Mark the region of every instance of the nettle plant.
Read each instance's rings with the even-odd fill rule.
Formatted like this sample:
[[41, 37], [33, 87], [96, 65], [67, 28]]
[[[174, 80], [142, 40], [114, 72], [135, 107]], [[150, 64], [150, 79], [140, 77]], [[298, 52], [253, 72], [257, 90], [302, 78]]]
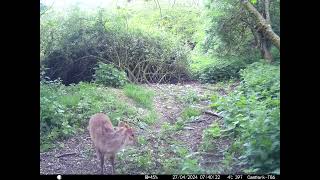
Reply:
[[262, 173], [279, 172], [280, 162], [280, 84], [279, 86], [280, 78], [279, 67], [273, 65], [257, 62], [249, 66], [245, 69], [241, 71], [241, 76], [242, 80], [240, 86], [236, 88], [233, 92], [224, 97], [218, 97], [217, 95], [213, 95], [211, 99], [212, 102], [211, 107], [222, 114], [224, 118], [226, 130], [232, 132], [237, 141], [239, 149], [237, 150], [241, 153], [240, 160], [251, 167], [245, 172], [252, 173]]
[[94, 76], [95, 80], [96, 83], [105, 85], [106, 86], [116, 87], [120, 87], [124, 86], [127, 82], [127, 77], [125, 72], [120, 70], [119, 70], [112, 65], [99, 62], [98, 65], [99, 66], [95, 68], [95, 72]]

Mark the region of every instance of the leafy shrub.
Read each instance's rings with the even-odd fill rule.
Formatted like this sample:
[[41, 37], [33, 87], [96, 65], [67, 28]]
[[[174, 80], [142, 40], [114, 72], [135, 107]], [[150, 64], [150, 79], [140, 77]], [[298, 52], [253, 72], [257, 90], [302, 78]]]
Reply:
[[231, 148], [238, 147], [242, 148], [238, 150], [242, 154], [240, 158], [242, 162], [249, 165], [259, 173], [269, 173], [279, 169], [280, 161], [280, 79], [279, 66], [276, 66], [259, 62], [257, 62], [250, 65], [245, 69], [241, 71], [242, 80], [240, 86], [226, 97], [217, 98], [213, 96], [215, 106], [212, 106], [223, 114], [224, 120], [226, 124], [226, 128], [231, 131], [237, 139], [236, 144]]
[[125, 85], [127, 81], [127, 77], [125, 72], [119, 70], [112, 65], [110, 64], [98, 63], [98, 67], [95, 70], [95, 76], [94, 74], [95, 82], [101, 84], [102, 84], [106, 86], [119, 87], [121, 87]]
[[216, 123], [214, 123], [210, 125], [209, 128], [204, 131], [204, 137], [216, 138], [217, 137], [221, 136], [221, 130], [218, 124]]
[[280, 62], [280, 51], [276, 48], [273, 46], [272, 45], [271, 52], [271, 53], [274, 59], [274, 63], [276, 64], [279, 64]]
[[185, 94], [182, 95], [177, 97], [177, 100], [181, 102], [181, 103], [188, 104], [192, 104], [200, 101], [200, 98], [196, 91], [192, 90], [188, 90]]
[[115, 64], [127, 72], [129, 80], [133, 82], [163, 82], [180, 81], [180, 79], [187, 79], [189, 75], [188, 70], [188, 63], [187, 48], [181, 45], [174, 39], [168, 38], [159, 34], [149, 34], [136, 28], [132, 27], [128, 29], [122, 23], [126, 20], [120, 15], [112, 14], [108, 14], [101, 10], [96, 14], [92, 14], [80, 11], [76, 9], [72, 11], [65, 17], [54, 16], [46, 19], [42, 19], [41, 48], [41, 57], [43, 65], [47, 68], [46, 73], [52, 79], [62, 78], [64, 84], [77, 83], [81, 81], [91, 81], [94, 73], [94, 69], [99, 61], [108, 64]]
[[198, 42], [202, 41], [204, 35], [204, 23], [201, 23], [204, 19], [202, 11], [199, 9], [181, 6], [177, 5], [172, 8], [162, 8], [162, 17], [159, 12], [149, 8], [145, 8], [133, 14], [130, 14], [130, 18], [128, 23], [129, 27], [137, 27], [142, 30], [151, 34], [157, 33], [166, 34], [165, 36], [172, 36], [183, 44], [190, 47], [192, 49]]
[[191, 71], [193, 72], [193, 76], [194, 75], [196, 79], [197, 77], [197, 75], [206, 68], [213, 65], [217, 59], [214, 57], [208, 55], [202, 54], [199, 50], [195, 50], [191, 52], [191, 57], [192, 63], [190, 65]]
[[201, 71], [199, 73], [199, 80], [204, 83], [215, 83], [221, 81], [232, 79], [236, 79], [240, 78], [240, 73], [239, 75], [240, 70], [244, 68], [246, 64], [243, 60], [239, 59], [232, 59], [228, 60], [218, 60], [213, 63], [209, 65]]

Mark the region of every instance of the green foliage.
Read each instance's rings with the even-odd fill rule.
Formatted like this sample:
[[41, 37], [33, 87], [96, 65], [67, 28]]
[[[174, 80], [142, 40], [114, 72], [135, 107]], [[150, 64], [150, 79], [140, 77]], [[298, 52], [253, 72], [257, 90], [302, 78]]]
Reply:
[[251, 0], [249, 1], [253, 4], [256, 4], [257, 2], [257, 0]]
[[193, 90], [189, 90], [184, 94], [182, 95], [177, 97], [177, 100], [185, 104], [193, 104], [197, 102], [199, 102], [200, 98], [197, 93], [197, 92]]
[[240, 77], [240, 70], [244, 68], [247, 64], [241, 59], [229, 59], [227, 60], [222, 60], [216, 61], [210, 65], [206, 67], [201, 71], [199, 73], [199, 80], [203, 83], [215, 83], [220, 81], [224, 81], [232, 79], [239, 79]]
[[143, 145], [139, 150], [135, 148], [128, 148], [123, 151], [120, 151], [117, 156], [119, 164], [117, 162], [116, 167], [120, 174], [121, 173], [126, 174], [130, 172], [133, 174], [142, 174], [154, 172], [155, 169], [157, 169], [156, 166], [156, 158], [155, 160], [156, 155], [154, 152], [147, 148], [149, 147], [145, 145]]
[[235, 148], [241, 148], [237, 151], [241, 153], [241, 159], [243, 163], [247, 163], [259, 173], [269, 173], [279, 168], [280, 162], [280, 82], [279, 66], [275, 66], [258, 62], [249, 66], [241, 72], [242, 81], [240, 86], [226, 97], [222, 97], [218, 99], [215, 97], [213, 98], [218, 106], [213, 106], [214, 108], [222, 113], [226, 124], [226, 130], [233, 132], [234, 136], [238, 139], [232, 147], [231, 145], [231, 150]]
[[280, 64], [280, 52], [277, 48], [273, 47], [271, 49], [271, 53], [274, 59], [274, 64]]
[[163, 146], [162, 143], [166, 143], [158, 138], [157, 141], [151, 142], [141, 137], [138, 137], [138, 141], [144, 143], [139, 143], [141, 147], [137, 148], [131, 148], [124, 151], [120, 151], [118, 156], [121, 167], [116, 167], [121, 173], [144, 174], [148, 173], [165, 174], [179, 173], [183, 172], [185, 174], [192, 174], [201, 173], [202, 171], [198, 164], [199, 160], [197, 157], [193, 157], [191, 151], [184, 145], [178, 142], [173, 142], [167, 146]]
[[232, 169], [234, 165], [233, 166], [234, 162], [234, 153], [227, 152], [225, 153], [224, 154], [224, 159], [222, 161], [223, 172], [226, 173], [231, 173], [232, 171]]
[[157, 120], [158, 118], [157, 114], [154, 110], [152, 111], [151, 111], [144, 116], [143, 118], [144, 122], [145, 122], [149, 125], [150, 125], [154, 124]]
[[173, 127], [175, 126], [171, 126], [171, 124], [167, 122], [164, 122], [161, 127], [160, 134], [161, 137], [165, 137], [170, 136], [170, 134], [178, 128], [179, 129], [177, 126]]
[[[259, 100], [270, 100], [270, 97], [271, 98], [277, 102], [280, 91], [279, 86], [280, 88], [280, 79], [279, 66], [274, 66], [262, 63], [254, 63], [247, 68], [243, 70], [242, 70], [241, 74], [244, 80], [241, 87], [244, 93], [249, 94], [253, 94], [258, 97]], [[272, 102], [274, 101], [270, 101], [270, 103]], [[273, 105], [277, 105], [279, 104], [275, 104]]]
[[213, 65], [216, 60], [215, 58], [207, 55], [205, 55], [199, 52], [193, 52], [191, 56], [192, 62], [190, 65], [191, 71], [196, 75], [203, 70], [203, 69]]
[[64, 84], [77, 83], [81, 81], [92, 81], [94, 70], [98, 62], [117, 65], [121, 70], [125, 70], [129, 79], [133, 82], [156, 82], [160, 81], [165, 82], [177, 81], [181, 78], [188, 78], [188, 61], [187, 48], [181, 45], [176, 39], [159, 34], [150, 34], [134, 26], [127, 26], [129, 14], [125, 12], [118, 14], [101, 10], [94, 13], [83, 11], [76, 7], [68, 11], [64, 17], [54, 13], [50, 16], [41, 19], [41, 62], [47, 68], [46, 73], [52, 79], [62, 78]]
[[[240, 8], [240, 4], [230, 0], [208, 0], [206, 4], [207, 10], [205, 15], [201, 9], [185, 6], [171, 5], [161, 2], [162, 13], [161, 17], [158, 7], [148, 8], [155, 5], [153, 1], [146, 2], [140, 7], [127, 6], [108, 10], [83, 11], [76, 5], [64, 12], [60, 12], [53, 9], [41, 16], [40, 30], [40, 150], [45, 151], [52, 147], [56, 140], [69, 137], [85, 130], [90, 116], [98, 112], [107, 112], [113, 124], [117, 124], [120, 119], [134, 119], [146, 132], [158, 119], [157, 111], [152, 109], [154, 93], [145, 87], [126, 83], [128, 80], [133, 83], [176, 82], [190, 78], [190, 70], [194, 78], [204, 83], [216, 83], [213, 88], [216, 92], [225, 91], [229, 95], [221, 97], [218, 93], [212, 95], [210, 107], [222, 114], [225, 122], [215, 121], [204, 131], [200, 150], [215, 152], [221, 151], [219, 144], [221, 139], [225, 137], [233, 139], [229, 148], [224, 154], [224, 158], [214, 171], [230, 173], [235, 164], [240, 160], [239, 166], [246, 165], [246, 169], [242, 170], [247, 173], [279, 173], [280, 132], [280, 111], [279, 72], [280, 52], [272, 46], [271, 52], [275, 59], [273, 65], [255, 62], [259, 54], [249, 25], [253, 22], [251, 16]], [[137, 135], [139, 147], [125, 150], [119, 152], [119, 161], [116, 165], [120, 173], [153, 174], [199, 174], [204, 173], [199, 164], [199, 157], [181, 141], [171, 138], [181, 134], [186, 122], [202, 114], [199, 109], [189, 106], [201, 101], [197, 91], [189, 90], [184, 94], [176, 99], [186, 106], [174, 123], [163, 122], [159, 133], [148, 132], [142, 136]], [[280, 35], [279, 1], [270, 1], [271, 24], [274, 31]], [[116, 94], [116, 90], [103, 86], [122, 87], [125, 94], [146, 109], [138, 109], [126, 103]], [[230, 93], [230, 80], [242, 80], [240, 86]], [[263, 8], [263, 1], [249, 0], [260, 12]], [[41, 12], [46, 10], [47, 6], [40, 4]], [[59, 147], [65, 146], [60, 142]]]
[[201, 149], [207, 151], [211, 151], [215, 149], [216, 147], [215, 142], [222, 134], [221, 128], [220, 127], [218, 123], [214, 122], [208, 128], [203, 131], [203, 137], [201, 145]]
[[141, 86], [136, 85], [132, 84], [126, 84], [123, 89], [126, 95], [127, 96], [131, 98], [135, 101], [140, 104], [144, 107], [146, 108], [151, 109], [153, 104], [153, 99], [154, 95], [153, 91], [147, 89]]
[[130, 106], [119, 100], [113, 92], [109, 90], [94, 84], [84, 83], [80, 83], [76, 85], [64, 86], [61, 81], [55, 80], [57, 81], [42, 81], [40, 85], [40, 149], [44, 151], [52, 147], [55, 140], [69, 137], [77, 132], [83, 131], [86, 127], [90, 116], [98, 112], [107, 112], [110, 117], [113, 124], [117, 124], [118, 120], [124, 117], [131, 118], [136, 112]]
[[152, 9], [146, 8], [142, 10], [133, 12], [130, 14], [130, 18], [128, 22], [128, 27], [137, 27], [142, 30], [151, 34], [162, 34], [166, 36], [174, 39], [179, 42], [183, 45], [187, 46], [190, 50], [194, 48], [198, 43], [202, 41], [205, 35], [204, 32], [204, 23], [202, 23], [203, 18], [203, 14], [200, 9], [192, 8], [184, 6], [176, 6], [174, 7], [168, 7], [162, 9], [163, 16], [161, 17], [157, 9], [156, 10]]
[[185, 120], [179, 117], [178, 117], [174, 125], [175, 130], [178, 131], [183, 130], [185, 124]]
[[193, 117], [199, 116], [201, 113], [201, 111], [199, 109], [191, 107], [188, 107], [184, 109], [183, 110], [181, 113], [181, 117], [185, 120], [187, 120]]
[[47, 6], [41, 2], [40, 3], [40, 15], [46, 11], [47, 11], [48, 7], [49, 6]]
[[142, 136], [138, 136], [137, 139], [138, 144], [141, 145], [145, 145], [147, 143], [146, 139]]
[[98, 67], [95, 70], [95, 76], [94, 74], [95, 81], [96, 83], [105, 85], [106, 86], [117, 87], [121, 87], [125, 85], [127, 81], [127, 77], [125, 72], [119, 70], [112, 65], [110, 64], [98, 63]]
[[179, 38], [180, 40], [181, 41], [185, 43], [193, 48], [198, 41], [203, 38], [204, 34], [202, 36], [201, 32], [201, 28], [202, 30], [204, 24], [199, 20], [203, 17], [201, 11], [195, 9], [189, 8], [177, 7], [179, 8], [172, 8], [168, 9], [164, 12], [166, 15], [160, 19], [161, 20], [157, 22], [158, 26], [167, 32], [169, 32]]
[[221, 130], [218, 124], [216, 123], [214, 123], [210, 125], [209, 128], [204, 131], [204, 137], [215, 138], [220, 137], [221, 135]]
[[183, 165], [181, 165], [182, 167], [180, 172], [183, 174], [196, 174], [203, 173], [203, 170], [199, 166], [198, 164], [199, 160], [197, 159], [186, 158], [184, 159], [183, 160], [181, 164]]
[[136, 15], [132, 15], [132, 17], [129, 21], [129, 27], [137, 27], [145, 32], [152, 34], [158, 34], [162, 36], [166, 36], [174, 42], [178, 42], [179, 44], [184, 46], [186, 51], [191, 55], [191, 61], [188, 62], [192, 65], [191, 70], [198, 69], [201, 63], [198, 63], [206, 56], [201, 54], [201, 45], [204, 39], [205, 35], [205, 25], [207, 24], [202, 22], [206, 20], [203, 12], [199, 9], [191, 7], [179, 6], [171, 7], [163, 9], [163, 15], [161, 18], [159, 13], [153, 10], [147, 9], [141, 12], [136, 12]]
[[182, 145], [171, 145], [169, 150], [168, 148], [169, 152], [173, 153], [173, 158], [168, 158], [161, 161], [165, 174], [175, 174], [179, 173], [188, 174], [196, 174], [203, 173], [203, 172], [199, 165], [198, 166], [199, 159], [193, 157], [189, 149], [188, 149]]
[[[254, 28], [257, 26], [256, 19], [242, 7], [241, 3], [236, 3], [230, 0], [211, 0], [205, 2], [207, 15], [207, 18], [211, 20], [206, 30], [206, 38], [203, 47], [204, 52], [206, 52], [220, 56], [227, 56], [234, 55], [246, 58], [251, 57], [262, 58], [261, 48], [263, 47], [259, 45], [260, 41], [258, 38], [257, 34], [261, 32]], [[270, 6], [269, 11], [271, 22], [271, 27], [276, 34], [280, 35], [280, 1], [270, 1]], [[251, 0], [250, 1], [260, 14], [265, 14], [264, 1]]]

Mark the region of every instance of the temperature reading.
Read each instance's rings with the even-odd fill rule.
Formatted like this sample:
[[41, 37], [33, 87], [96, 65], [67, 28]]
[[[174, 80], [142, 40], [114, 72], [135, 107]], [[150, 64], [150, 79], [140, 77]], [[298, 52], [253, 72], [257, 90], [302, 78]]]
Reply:
[[242, 175], [235, 175], [235, 179], [242, 179]]

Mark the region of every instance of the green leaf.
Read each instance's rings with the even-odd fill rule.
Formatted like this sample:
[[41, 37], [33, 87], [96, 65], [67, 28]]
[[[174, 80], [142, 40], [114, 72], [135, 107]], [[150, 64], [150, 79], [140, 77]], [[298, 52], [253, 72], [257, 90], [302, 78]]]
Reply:
[[257, 0], [251, 0], [249, 1], [253, 4], [256, 4], [257, 2]]

